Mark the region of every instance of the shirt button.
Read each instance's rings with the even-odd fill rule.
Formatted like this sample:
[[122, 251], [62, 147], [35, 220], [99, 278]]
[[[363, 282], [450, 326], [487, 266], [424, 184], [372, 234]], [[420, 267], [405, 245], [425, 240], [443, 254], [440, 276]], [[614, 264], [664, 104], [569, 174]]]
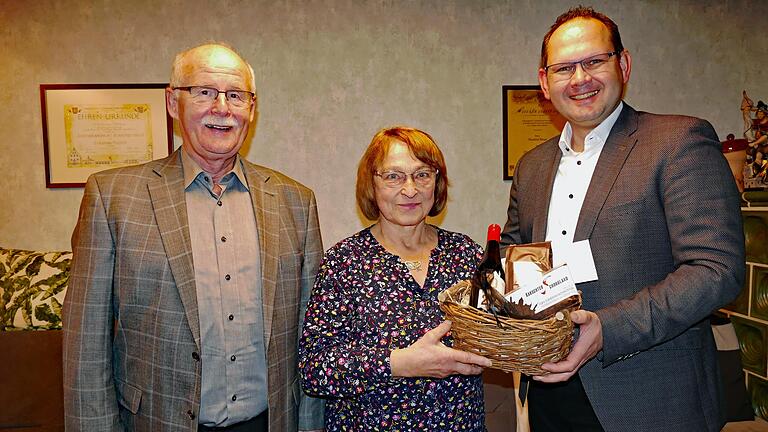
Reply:
[[199, 354], [196, 352], [194, 352], [192, 353], [192, 357], [195, 361], [199, 361], [200, 359]]
[[566, 230], [562, 230], [561, 233], [562, 235], [566, 235], [567, 231], [566, 233]]
[[232, 314], [231, 313], [228, 317], [228, 318], [230, 321], [234, 320], [234, 315]]
[[228, 239], [224, 236], [222, 236], [221, 239], [222, 242], [226, 242], [227, 240]]
[[225, 280], [229, 281], [231, 278], [232, 277], [228, 274], [226, 275], [225, 276]]
[[218, 202], [217, 200], [217, 205], [220, 206], [224, 205], [221, 203], [223, 202], [219, 200]]
[[573, 194], [569, 194], [569, 198], [572, 199], [573, 199], [574, 195]]
[[195, 415], [193, 411], [192, 410], [188, 410], [186, 414], [192, 420], [196, 419], [195, 418]]
[[566, 147], [565, 149], [566, 151], [570, 151], [570, 148]]
[[233, 363], [236, 359], [236, 356], [234, 355], [233, 354], [230, 358], [230, 359]]
[[581, 161], [577, 161], [577, 165], [581, 165], [583, 163]]
[[232, 401], [236, 401], [237, 397], [237, 395], [233, 395], [231, 399]]

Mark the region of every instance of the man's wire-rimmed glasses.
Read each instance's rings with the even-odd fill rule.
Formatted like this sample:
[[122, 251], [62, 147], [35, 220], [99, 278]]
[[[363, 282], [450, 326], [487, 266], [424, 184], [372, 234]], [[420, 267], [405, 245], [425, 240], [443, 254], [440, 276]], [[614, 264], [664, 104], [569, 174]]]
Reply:
[[243, 108], [250, 106], [256, 96], [253, 92], [242, 90], [220, 90], [212, 87], [200, 86], [182, 86], [178, 87], [172, 87], [173, 90], [181, 90], [190, 92], [193, 102], [203, 104], [208, 103], [212, 104], [216, 101], [220, 93], [224, 93], [226, 102], [232, 107]]
[[558, 81], [562, 81], [569, 80], [575, 73], [577, 65], [581, 65], [582, 69], [586, 72], [590, 73], [598, 71], [610, 61], [611, 57], [620, 55], [619, 51], [612, 52], [595, 55], [578, 61], [572, 62], [555, 63], [544, 67], [545, 72], [555, 80]]

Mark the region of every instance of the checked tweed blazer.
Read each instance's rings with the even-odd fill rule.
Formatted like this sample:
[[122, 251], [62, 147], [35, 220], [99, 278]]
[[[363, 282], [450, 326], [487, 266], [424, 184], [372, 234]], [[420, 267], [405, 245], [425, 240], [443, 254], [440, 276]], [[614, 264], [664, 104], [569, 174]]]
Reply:
[[[66, 430], [71, 431], [196, 431], [201, 389], [200, 333], [193, 260], [185, 201], [180, 149], [166, 158], [140, 165], [99, 172], [88, 179], [72, 241], [74, 256], [64, 310], [64, 379]], [[259, 232], [262, 275], [264, 325], [268, 372], [270, 432], [295, 432], [300, 415], [306, 429], [323, 427], [323, 401], [303, 397], [297, 378], [297, 343], [305, 308], [323, 250], [319, 230], [316, 205], [312, 191], [278, 172], [243, 161]]]
[[[739, 295], [744, 279], [744, 244], [738, 192], [714, 131], [707, 121], [685, 116], [664, 116], [636, 111], [625, 104], [602, 150], [577, 223], [574, 241], [589, 239], [599, 280], [580, 284], [584, 309], [596, 312], [602, 321], [604, 349], [579, 371], [585, 390], [603, 427], [609, 432], [640, 431], [720, 431], [723, 423], [715, 348], [707, 316]], [[557, 136], [527, 153], [517, 165], [511, 189], [508, 219], [502, 238], [504, 245], [544, 241], [550, 197], [561, 154]]]

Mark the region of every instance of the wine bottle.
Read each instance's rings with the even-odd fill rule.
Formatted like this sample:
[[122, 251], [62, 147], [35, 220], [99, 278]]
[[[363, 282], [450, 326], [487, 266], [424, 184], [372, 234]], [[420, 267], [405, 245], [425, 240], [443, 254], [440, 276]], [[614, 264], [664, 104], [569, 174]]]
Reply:
[[[495, 313], [506, 311], [506, 307], [503, 295], [504, 291], [503, 286], [497, 287], [493, 285], [504, 284], [505, 275], [500, 256], [500, 245], [499, 247], [501, 227], [497, 224], [492, 224], [488, 226], [487, 237], [487, 242], [482, 260], [480, 261], [472, 279], [472, 288], [470, 292], [470, 306], [480, 309], [485, 309]], [[479, 294], [482, 291], [485, 298], [486, 308], [481, 302]]]

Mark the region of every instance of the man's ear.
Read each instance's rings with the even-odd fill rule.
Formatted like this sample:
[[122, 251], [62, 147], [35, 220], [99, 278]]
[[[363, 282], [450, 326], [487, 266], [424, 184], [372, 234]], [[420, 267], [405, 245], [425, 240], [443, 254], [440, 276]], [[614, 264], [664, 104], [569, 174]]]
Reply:
[[255, 121], [253, 120], [258, 118], [258, 99], [257, 101], [256, 97], [251, 105], [250, 114], [250, 122], [254, 122]]
[[173, 118], [179, 120], [178, 105], [178, 94], [172, 89], [169, 86], [166, 90], [166, 104], [169, 115]]
[[619, 63], [621, 70], [623, 82], [625, 85], [629, 81], [631, 70], [632, 60], [629, 51], [625, 49], [621, 54], [619, 61]]
[[541, 67], [538, 71], [538, 77], [539, 83], [546, 99], [551, 100], [548, 85], [546, 74], [546, 71], [542, 68]]

